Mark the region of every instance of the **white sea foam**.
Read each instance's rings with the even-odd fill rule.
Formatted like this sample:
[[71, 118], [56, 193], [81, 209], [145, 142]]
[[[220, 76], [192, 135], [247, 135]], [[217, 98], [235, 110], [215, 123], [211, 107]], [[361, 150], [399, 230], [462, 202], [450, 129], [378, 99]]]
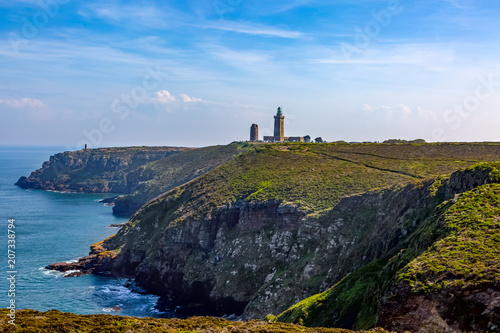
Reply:
[[70, 271], [63, 272], [63, 276], [67, 276], [73, 273], [76, 273], [81, 271], [79, 270], [68, 270]]
[[53, 270], [46, 269], [45, 267], [42, 267], [38, 269], [46, 276], [49, 276], [57, 278], [63, 277], [65, 274], [62, 272], [57, 271]]

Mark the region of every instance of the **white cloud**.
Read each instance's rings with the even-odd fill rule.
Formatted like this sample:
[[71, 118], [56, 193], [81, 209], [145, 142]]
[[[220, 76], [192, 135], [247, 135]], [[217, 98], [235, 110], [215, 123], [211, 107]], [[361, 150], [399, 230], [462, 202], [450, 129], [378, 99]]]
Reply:
[[179, 102], [190, 103], [202, 102], [205, 103], [206, 101], [200, 98], [193, 97], [189, 96], [188, 95], [183, 93], [178, 95], [180, 99], [179, 101], [176, 96], [172, 95], [169, 91], [165, 90], [162, 90], [155, 93], [153, 99], [154, 103], [165, 104], [170, 104]]
[[37, 99], [32, 98], [12, 99], [13, 98], [5, 100], [0, 99], [0, 104], [4, 104], [10, 107], [17, 108], [22, 108], [26, 107], [35, 108], [42, 108], [46, 106], [44, 103]]
[[171, 103], [176, 101], [176, 97], [170, 94], [170, 92], [166, 90], [161, 90], [156, 93], [156, 97], [155, 100], [160, 103], [163, 104]]
[[420, 117], [423, 118], [428, 119], [430, 118], [436, 120], [436, 113], [432, 111], [423, 109], [419, 106], [418, 105], [417, 110], [418, 112]]
[[181, 97], [183, 101], [187, 103], [194, 102], [205, 102], [204, 100], [199, 98], [191, 97], [185, 94], [180, 94], [179, 96]]

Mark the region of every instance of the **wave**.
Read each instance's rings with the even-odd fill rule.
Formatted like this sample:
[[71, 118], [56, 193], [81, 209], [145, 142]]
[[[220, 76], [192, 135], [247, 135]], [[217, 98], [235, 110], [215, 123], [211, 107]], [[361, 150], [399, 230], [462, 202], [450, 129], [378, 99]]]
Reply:
[[64, 277], [65, 273], [63, 272], [52, 270], [47, 269], [44, 267], [40, 267], [39, 270], [42, 271], [43, 275], [48, 276], [49, 276], [57, 278]]
[[79, 273], [81, 271], [79, 270], [71, 270], [63, 272], [64, 274], [63, 276], [65, 277], [71, 274], [75, 273]]
[[54, 270], [47, 269], [44, 267], [38, 268], [40, 269], [38, 270], [43, 272], [41, 273], [46, 276], [51, 276], [56, 278], [65, 277], [71, 274], [80, 272], [80, 270], [70, 270], [63, 272], [58, 271]]

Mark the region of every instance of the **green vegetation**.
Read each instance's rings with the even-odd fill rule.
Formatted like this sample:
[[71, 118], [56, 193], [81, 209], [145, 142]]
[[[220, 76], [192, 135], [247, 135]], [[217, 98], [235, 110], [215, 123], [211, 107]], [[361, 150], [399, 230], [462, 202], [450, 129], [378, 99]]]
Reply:
[[[361, 329], [372, 327], [376, 324], [380, 301], [386, 295], [390, 282], [409, 285], [412, 293], [439, 293], [443, 295], [454, 294], [461, 290], [479, 290], [483, 287], [500, 286], [500, 196], [500, 183], [482, 185], [461, 194], [455, 199], [442, 202], [442, 194], [447, 186], [458, 186], [454, 184], [447, 184], [444, 177], [439, 177], [430, 188], [430, 194], [434, 197], [436, 209], [404, 243], [390, 255], [360, 268], [326, 291], [299, 302], [278, 316], [277, 321], [302, 324], [308, 326], [320, 326], [351, 327]], [[479, 163], [455, 175], [469, 182], [475, 174], [484, 174], [483, 178], [490, 182], [498, 181], [499, 163]]]
[[420, 144], [425, 143], [425, 140], [423, 139], [418, 139], [407, 141], [409, 140], [395, 139], [388, 139], [390, 140], [386, 140], [382, 143], [399, 144], [413, 143]]
[[[107, 332], [111, 333], [128, 332], [206, 332], [248, 333], [253, 332], [260, 333], [269, 332], [284, 333], [289, 332], [345, 333], [353, 332], [348, 330], [328, 328], [309, 328], [297, 325], [278, 323], [270, 323], [256, 320], [240, 322], [235, 322], [213, 317], [195, 317], [185, 320], [124, 317], [109, 315], [77, 315], [53, 310], [46, 312], [41, 312], [30, 310], [21, 310], [16, 313], [16, 325], [12, 326], [6, 322], [10, 319], [7, 315], [8, 310], [2, 309], [0, 313], [0, 326], [3, 332], [21, 333], [74, 332], [84, 333], [97, 332]], [[369, 332], [386, 333], [384, 329], [376, 329]]]
[[117, 198], [115, 201], [114, 214], [122, 216], [130, 216], [150, 200], [176, 187], [186, 183], [204, 174], [238, 155], [247, 151], [254, 146], [246, 143], [234, 143], [226, 146], [211, 146], [182, 152], [144, 165], [131, 172], [127, 177], [128, 182], [133, 188], [131, 193]]
[[387, 286], [387, 281], [380, 272], [387, 262], [385, 261], [375, 261], [357, 270], [334, 286], [322, 293], [315, 295], [296, 304], [275, 319], [282, 322], [291, 322], [309, 326], [316, 322], [324, 322], [328, 324], [346, 319], [341, 326], [357, 326], [374, 327], [375, 321], [372, 306], [377, 300], [378, 293], [373, 294], [374, 288], [379, 290], [379, 286]]
[[452, 206], [448, 209], [443, 218], [443, 227], [447, 231], [447, 235], [435, 243], [427, 250], [408, 265], [398, 274], [397, 281], [403, 281], [411, 286], [413, 292], [436, 292], [446, 290], [465, 289], [488, 284], [500, 286], [500, 184], [488, 184], [462, 194]]
[[339, 143], [323, 144], [287, 143], [285, 144], [268, 144], [258, 145], [201, 177], [194, 183], [189, 184], [174, 192], [167, 194], [158, 200], [170, 200], [181, 196], [184, 191], [188, 202], [179, 203], [184, 215], [190, 213], [203, 214], [220, 205], [237, 200], [258, 201], [277, 200], [299, 204], [305, 210], [313, 213], [331, 208], [344, 197], [380, 188], [417, 182], [453, 172], [458, 169], [468, 167], [478, 162], [496, 160], [500, 154], [500, 145], [492, 144], [404, 144], [400, 145], [380, 144], [343, 144]]

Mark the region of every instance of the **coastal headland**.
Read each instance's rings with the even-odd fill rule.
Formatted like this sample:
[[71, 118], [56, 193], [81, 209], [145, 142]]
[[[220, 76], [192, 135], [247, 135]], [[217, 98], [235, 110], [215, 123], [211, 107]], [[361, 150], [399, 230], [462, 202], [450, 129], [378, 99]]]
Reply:
[[[189, 155], [201, 149], [209, 149], [210, 167], [185, 177], [187, 181], [161, 193], [145, 203], [120, 230], [116, 235], [92, 246], [90, 255], [73, 264], [52, 264], [49, 268], [63, 271], [78, 270], [83, 274], [111, 274], [132, 279], [131, 286], [161, 296], [159, 306], [177, 309], [178, 318], [196, 315], [227, 316], [242, 319], [261, 319], [305, 325], [363, 330], [379, 326], [389, 330], [421, 332], [493, 331], [499, 327], [500, 293], [499, 261], [500, 171], [500, 143], [389, 144], [303, 143], [252, 144], [235, 142], [232, 145], [183, 151], [139, 166], [127, 174], [160, 168], [167, 170], [169, 161], [184, 158], [191, 171], [203, 163], [203, 157], [189, 165]], [[136, 196], [145, 190], [158, 194], [167, 171], [161, 171], [136, 187]], [[47, 165], [43, 174], [54, 166]], [[35, 182], [37, 173], [30, 178]]]

